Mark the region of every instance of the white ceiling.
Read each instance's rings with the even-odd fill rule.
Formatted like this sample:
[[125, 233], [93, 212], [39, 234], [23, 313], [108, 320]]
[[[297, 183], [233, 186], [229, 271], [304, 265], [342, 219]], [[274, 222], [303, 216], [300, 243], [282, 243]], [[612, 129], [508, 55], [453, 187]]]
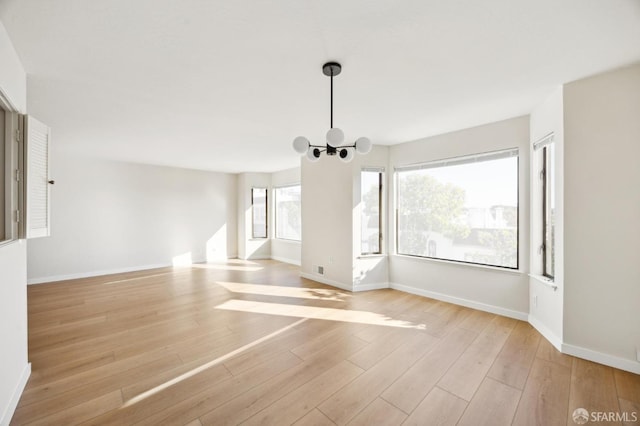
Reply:
[[329, 79], [322, 74], [321, 65], [331, 59], [343, 63], [343, 73], [334, 80], [335, 99], [334, 124], [344, 130], [348, 140], [367, 135], [376, 144], [389, 145], [529, 113], [556, 85], [640, 60], [640, 1], [636, 0], [267, 0], [107, 0], [0, 0], [0, 16], [29, 75], [28, 86], [29, 113], [52, 126], [57, 149], [129, 161], [227, 172], [274, 171], [300, 165], [290, 143], [301, 134], [320, 144], [329, 125]]

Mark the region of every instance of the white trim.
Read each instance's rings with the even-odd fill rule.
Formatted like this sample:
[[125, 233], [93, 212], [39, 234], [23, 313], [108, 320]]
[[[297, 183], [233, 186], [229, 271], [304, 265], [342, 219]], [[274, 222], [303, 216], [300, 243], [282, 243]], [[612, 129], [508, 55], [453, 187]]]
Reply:
[[300, 272], [300, 277], [304, 278], [328, 285], [342, 289], [342, 290], [351, 291], [354, 289], [352, 287], [336, 281], [328, 279], [318, 275], [306, 273], [304, 272]]
[[562, 339], [559, 337], [537, 318], [530, 313], [528, 317], [528, 322], [547, 340], [554, 346], [557, 350], [562, 352]]
[[400, 259], [405, 259], [416, 262], [434, 262], [457, 267], [458, 266], [498, 272], [518, 275], [527, 274], [521, 269], [513, 269], [505, 267], [494, 266], [460, 261], [444, 259], [410, 255], [396, 253], [391, 255], [392, 257], [396, 257]]
[[542, 137], [532, 144], [533, 150], [535, 151], [540, 149], [541, 148], [554, 142], [554, 133], [553, 131], [548, 134]]
[[7, 93], [0, 87], [0, 108], [2, 108], [11, 112], [18, 112], [19, 110], [16, 105], [11, 99]]
[[[108, 270], [104, 270], [71, 274], [51, 276], [45, 277], [28, 279], [27, 284], [37, 284], [60, 281], [91, 277], [138, 271], [168, 267], [172, 267], [173, 263], [166, 263], [162, 264], [155, 264], [122, 268], [116, 268]], [[195, 264], [199, 262], [191, 262]]]
[[265, 255], [251, 255], [241, 260], [268, 260], [272, 259], [271, 256]]
[[372, 290], [385, 289], [390, 288], [389, 283], [387, 282], [379, 282], [381, 283], [359, 284], [354, 284], [353, 292], [369, 291]]
[[640, 374], [640, 362], [622, 358], [612, 355], [577, 346], [565, 343], [563, 343], [561, 352], [570, 355], [623, 370], [631, 372], [636, 374]]
[[285, 263], [292, 264], [297, 266], [301, 266], [301, 261], [299, 260], [286, 258], [278, 256], [271, 256], [271, 259], [274, 260]]
[[23, 392], [31, 373], [31, 363], [27, 363], [23, 370], [19, 380], [9, 402], [0, 419], [0, 425], [4, 426], [9, 425]]
[[551, 289], [555, 292], [558, 288], [558, 286], [556, 285], [554, 280], [547, 277], [535, 274], [528, 274], [530, 278]]
[[401, 166], [394, 167], [395, 172], [403, 172], [421, 170], [432, 168], [436, 168], [473, 163], [508, 158], [515, 157], [519, 157], [519, 147], [510, 148], [494, 151], [484, 152], [473, 154], [447, 158]]
[[427, 297], [475, 309], [500, 315], [524, 321], [527, 321], [529, 313], [516, 311], [501, 307], [487, 304], [457, 297], [422, 289], [392, 282], [390, 284], [390, 288], [402, 291], [409, 293]]

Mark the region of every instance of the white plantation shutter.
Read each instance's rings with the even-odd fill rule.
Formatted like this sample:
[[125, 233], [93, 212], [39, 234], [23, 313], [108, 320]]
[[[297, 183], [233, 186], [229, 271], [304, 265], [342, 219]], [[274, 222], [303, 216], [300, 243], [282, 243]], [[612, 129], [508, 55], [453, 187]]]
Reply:
[[26, 183], [25, 187], [26, 191], [25, 197], [26, 205], [26, 237], [31, 239], [50, 235], [49, 211], [50, 207], [49, 176], [48, 172], [50, 133], [50, 128], [29, 116], [24, 116], [25, 160], [26, 171], [25, 178]]

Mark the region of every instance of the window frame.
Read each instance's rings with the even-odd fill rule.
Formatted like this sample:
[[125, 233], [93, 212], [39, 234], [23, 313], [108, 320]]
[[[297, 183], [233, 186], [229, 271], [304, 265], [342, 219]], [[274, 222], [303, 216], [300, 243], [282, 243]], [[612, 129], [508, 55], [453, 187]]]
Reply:
[[[437, 159], [431, 161], [394, 167], [394, 194], [395, 210], [394, 214], [395, 250], [396, 255], [409, 257], [419, 259], [425, 259], [442, 262], [475, 266], [475, 267], [494, 268], [499, 270], [514, 271], [520, 271], [520, 256], [521, 252], [520, 247], [520, 207], [520, 162], [521, 158], [519, 146], [493, 151], [489, 151], [447, 158]], [[516, 158], [516, 169], [515, 173], [516, 181], [516, 215], [515, 220], [516, 226], [515, 242], [516, 240], [515, 266], [507, 266], [438, 257], [433, 257], [425, 255], [419, 255], [400, 252], [399, 241], [399, 219], [400, 215], [399, 208], [399, 173], [424, 169], [429, 168], [435, 168], [459, 165], [460, 164], [470, 163], [469, 159], [473, 159], [477, 162], [488, 161], [504, 154], [504, 158]]]
[[[300, 195], [302, 192], [302, 187], [300, 183], [296, 183], [292, 184], [289, 184], [272, 187], [273, 193], [273, 204], [274, 232], [274, 239], [285, 241], [298, 242], [302, 242], [302, 236], [301, 234], [300, 239], [286, 238], [278, 236], [278, 215], [277, 217], [278, 209], [278, 200], [277, 194], [279, 189], [298, 187], [300, 188]], [[302, 203], [302, 198], [300, 198], [300, 206]], [[299, 230], [302, 231], [302, 229]]]
[[[363, 252], [362, 245], [363, 240], [362, 235], [362, 223], [360, 227], [360, 256], [372, 256], [384, 254], [383, 243], [383, 212], [384, 206], [383, 193], [385, 169], [382, 167], [363, 167], [360, 171], [360, 190], [361, 188], [360, 200], [361, 204], [363, 203], [362, 184], [362, 174], [365, 172], [372, 172], [378, 174], [378, 251]], [[362, 220], [363, 214], [361, 210], [360, 219]]]
[[[268, 221], [269, 217], [268, 212], [268, 203], [269, 199], [268, 194], [268, 187], [251, 187], [251, 204], [252, 214], [251, 227], [252, 231], [251, 234], [253, 239], [268, 239], [269, 226]], [[264, 209], [265, 225], [264, 236], [256, 236], [256, 231], [255, 227], [256, 221], [256, 214], [255, 197], [254, 190], [264, 190], [265, 198]]]
[[4, 160], [0, 170], [4, 177], [4, 195], [0, 205], [4, 212], [3, 225], [3, 234], [0, 238], [0, 246], [7, 245], [24, 238], [24, 220], [25, 216], [23, 170], [24, 155], [23, 150], [24, 143], [22, 137], [17, 137], [19, 128], [20, 115], [7, 99], [3, 95], [0, 89], [0, 107], [3, 111], [5, 116], [4, 133], [0, 135], [0, 147], [4, 152]]
[[554, 252], [551, 252], [551, 258], [547, 259], [550, 250], [549, 241], [554, 247], [553, 236], [550, 230], [555, 228], [550, 224], [551, 218], [551, 207], [554, 181], [554, 172], [549, 168], [552, 168], [554, 159], [550, 152], [552, 145], [550, 142], [542, 147], [542, 169], [541, 173], [542, 185], [542, 242], [541, 246], [542, 262], [542, 275], [548, 279], [553, 280], [555, 275], [555, 268], [552, 268], [548, 261], [554, 265]]

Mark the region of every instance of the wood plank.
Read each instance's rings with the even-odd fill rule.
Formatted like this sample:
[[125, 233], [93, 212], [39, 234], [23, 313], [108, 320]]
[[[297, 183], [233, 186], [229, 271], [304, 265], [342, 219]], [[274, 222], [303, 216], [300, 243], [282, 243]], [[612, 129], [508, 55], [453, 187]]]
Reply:
[[429, 393], [420, 403], [403, 424], [403, 426], [421, 426], [425, 425], [442, 426], [455, 426], [465, 410], [468, 402], [435, 386]]
[[438, 386], [468, 401], [469, 402], [482, 382], [515, 325], [517, 321], [502, 317], [497, 317], [491, 323], [477, 338], [458, 359], [438, 382]]
[[343, 361], [283, 397], [256, 414], [242, 424], [249, 425], [272, 425], [276, 426], [290, 424], [303, 417], [313, 408], [356, 377], [364, 371], [347, 361]]
[[468, 330], [473, 331], [479, 334], [495, 319], [497, 315], [482, 311], [475, 310], [457, 326]]
[[361, 341], [354, 336], [345, 336], [340, 339], [347, 339], [355, 341], [351, 344], [343, 342], [336, 347], [329, 347], [324, 351], [317, 354], [316, 359], [312, 358], [276, 376], [238, 396], [217, 408], [199, 417], [203, 425], [226, 425], [237, 424], [247, 419], [287, 394], [320, 375], [326, 370], [336, 365], [361, 348], [366, 343]]
[[574, 357], [569, 355], [563, 354], [556, 349], [549, 341], [542, 337], [535, 357], [549, 361], [554, 362], [566, 367], [571, 368], [573, 363]]
[[614, 375], [617, 392], [619, 397], [632, 402], [640, 403], [640, 375], [618, 369], [614, 369]]
[[619, 398], [620, 409], [620, 413], [624, 416], [623, 425], [626, 426], [636, 425], [640, 424], [640, 402], [629, 401], [623, 398]]
[[181, 401], [175, 401], [157, 412], [141, 420], [138, 424], [151, 426], [160, 425], [166, 426], [173, 425], [180, 425], [213, 410], [234, 398], [256, 387], [270, 379], [298, 365], [302, 362], [299, 358], [289, 352], [285, 351], [277, 358], [263, 365], [259, 365], [240, 374], [196, 392], [192, 390], [185, 391], [187, 397]]
[[377, 398], [356, 416], [353, 420], [349, 422], [349, 426], [367, 426], [371, 425], [384, 426], [388, 426], [401, 425], [408, 415], [406, 414], [396, 407], [380, 398]]
[[308, 320], [291, 330], [275, 337], [257, 346], [253, 350], [241, 353], [228, 360], [224, 364], [234, 376], [262, 363], [266, 360], [274, 356], [278, 356], [280, 352], [297, 347], [307, 342], [313, 337], [326, 331], [334, 327], [336, 325], [328, 321], [316, 320]]
[[69, 409], [63, 409], [29, 424], [33, 426], [46, 425], [60, 425], [79, 424], [105, 412], [119, 408], [123, 402], [120, 391], [116, 390], [102, 396], [75, 406]]
[[413, 334], [410, 330], [400, 329], [395, 329], [391, 327], [391, 330], [380, 338], [375, 340], [349, 358], [349, 361], [363, 369], [369, 369], [396, 349], [408, 339]]
[[482, 383], [464, 413], [458, 424], [460, 426], [468, 426], [489, 425], [494, 426], [511, 425], [521, 395], [521, 391], [496, 381], [490, 378], [486, 378]]
[[428, 351], [439, 340], [426, 334], [422, 334], [415, 337], [401, 346], [384, 359], [337, 392], [318, 407], [321, 411], [337, 424], [345, 424], [349, 421], [375, 399], [390, 385]]
[[410, 368], [388, 388], [383, 392], [382, 397], [407, 413], [411, 413], [461, 355], [478, 336], [473, 331], [457, 328], [444, 338], [430, 351]]
[[540, 340], [540, 335], [530, 324], [521, 321], [517, 323], [491, 367], [487, 375], [488, 376], [508, 385], [522, 390], [523, 389], [537, 351]]
[[[590, 412], [620, 412], [620, 407], [615, 384], [613, 368], [576, 358], [573, 364], [571, 382], [569, 405], [569, 411], [566, 423], [573, 422], [572, 415], [574, 409], [579, 408], [583, 408]], [[620, 425], [620, 422], [607, 422], [608, 425]]]
[[174, 355], [161, 358], [122, 372], [109, 375], [95, 381], [88, 380], [78, 386], [67, 388], [56, 383], [43, 387], [37, 398], [33, 398], [33, 392], [23, 398], [13, 417], [19, 419], [20, 423], [28, 423], [45, 416], [49, 413], [64, 409], [70, 409], [89, 400], [97, 398], [107, 392], [118, 390], [122, 387], [136, 382], [175, 366], [180, 365], [179, 359]]
[[334, 426], [335, 424], [327, 417], [317, 409], [314, 409], [293, 424], [295, 426]]
[[217, 365], [201, 370], [196, 370], [191, 374], [175, 377], [172, 381], [163, 384], [146, 392], [124, 400], [124, 405], [117, 410], [111, 410], [90, 420], [86, 424], [95, 425], [121, 425], [125, 423], [134, 423], [145, 419], [171, 405], [188, 397], [190, 392], [198, 392], [208, 388], [212, 383], [216, 383], [230, 377], [230, 373], [221, 365]]
[[571, 383], [571, 369], [554, 362], [536, 358], [533, 364], [515, 415], [514, 424], [525, 426], [543, 426], [562, 425], [566, 424], [569, 408], [569, 394]]

